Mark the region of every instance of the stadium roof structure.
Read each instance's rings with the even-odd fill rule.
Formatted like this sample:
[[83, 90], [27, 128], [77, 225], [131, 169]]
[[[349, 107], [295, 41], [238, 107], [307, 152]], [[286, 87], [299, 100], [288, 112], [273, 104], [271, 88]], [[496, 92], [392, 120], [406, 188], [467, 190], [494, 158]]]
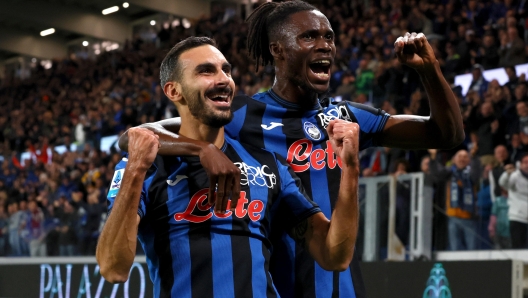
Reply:
[[[210, 0], [123, 0], [119, 1], [111, 0], [0, 0], [0, 62], [9, 58], [21, 55], [47, 59], [66, 56], [68, 44], [87, 38], [110, 41], [121, 43], [132, 37], [132, 26], [140, 20], [162, 13], [180, 17], [193, 18], [210, 13]], [[102, 10], [118, 5], [119, 11], [104, 16]], [[40, 36], [41, 31], [54, 27], [56, 33], [46, 36]], [[128, 2], [128, 8], [123, 7], [124, 2]]]

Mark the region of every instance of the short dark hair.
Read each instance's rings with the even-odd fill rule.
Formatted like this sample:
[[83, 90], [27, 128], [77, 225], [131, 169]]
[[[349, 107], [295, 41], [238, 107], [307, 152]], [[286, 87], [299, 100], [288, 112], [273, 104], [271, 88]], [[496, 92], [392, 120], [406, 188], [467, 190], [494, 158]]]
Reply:
[[249, 23], [249, 29], [247, 41], [247, 45], [250, 56], [256, 60], [256, 67], [258, 71], [259, 65], [265, 66], [273, 63], [273, 57], [269, 49], [269, 45], [272, 32], [281, 32], [277, 29], [285, 24], [289, 20], [289, 16], [298, 12], [305, 11], [318, 10], [317, 8], [308, 3], [298, 0], [292, 0], [294, 1], [278, 2], [268, 2], [263, 4], [253, 11], [246, 21]]
[[167, 54], [163, 60], [160, 67], [160, 78], [162, 89], [168, 81], [176, 81], [180, 79], [182, 71], [179, 62], [179, 58], [184, 52], [197, 47], [205, 45], [210, 45], [216, 47], [216, 42], [212, 39], [208, 37], [201, 37], [191, 36], [177, 43]]

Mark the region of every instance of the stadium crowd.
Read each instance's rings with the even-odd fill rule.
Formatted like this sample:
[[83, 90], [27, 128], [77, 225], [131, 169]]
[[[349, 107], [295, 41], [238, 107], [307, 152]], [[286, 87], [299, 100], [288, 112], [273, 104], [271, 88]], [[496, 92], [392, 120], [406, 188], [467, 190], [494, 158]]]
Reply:
[[[365, 8], [364, 1], [343, 1], [327, 0], [317, 6], [329, 18], [336, 35], [337, 55], [332, 68], [331, 87], [327, 95], [339, 100], [349, 100], [381, 108], [391, 114], [429, 115], [428, 101], [416, 72], [400, 64], [394, 57], [393, 49], [396, 38], [406, 32], [424, 32], [433, 48], [445, 75], [459, 100], [464, 119], [467, 140], [457, 148], [449, 151], [409, 151], [385, 148], [370, 148], [361, 153], [362, 176], [367, 177], [421, 171], [426, 175], [425, 184], [434, 188], [434, 249], [527, 248], [528, 218], [528, 160], [522, 158], [528, 143], [528, 85], [525, 74], [517, 74], [513, 66], [526, 62], [528, 35], [527, 1], [496, 0], [490, 1], [395, 1], [379, 0]], [[121, 153], [112, 149], [109, 153], [100, 149], [101, 137], [119, 135], [132, 126], [177, 116], [176, 110], [164, 95], [159, 84], [159, 64], [170, 46], [190, 35], [206, 35], [215, 38], [221, 51], [234, 66], [232, 73], [239, 94], [252, 94], [270, 89], [274, 76], [272, 67], [256, 69], [245, 49], [247, 26], [240, 17], [227, 15], [221, 7], [214, 6], [210, 17], [194, 20], [189, 28], [164, 24], [149, 34], [137, 35], [118, 50], [101, 53], [94, 59], [84, 59], [75, 55], [54, 61], [50, 70], [36, 64], [29, 78], [22, 80], [13, 73], [6, 73], [0, 84], [0, 152], [3, 159], [0, 174], [0, 256], [94, 255], [97, 238], [106, 217], [106, 194]], [[401, 182], [398, 186], [398, 215], [397, 234], [408, 245], [410, 203], [407, 184]], [[495, 80], [488, 82], [482, 76], [483, 70], [504, 67], [510, 80], [502, 86]], [[466, 96], [454, 82], [454, 75], [472, 72], [473, 80]], [[450, 199], [454, 185], [468, 199], [461, 205]], [[61, 144], [68, 149], [62, 155], [53, 149]], [[32, 159], [21, 160], [21, 152], [32, 152]]]

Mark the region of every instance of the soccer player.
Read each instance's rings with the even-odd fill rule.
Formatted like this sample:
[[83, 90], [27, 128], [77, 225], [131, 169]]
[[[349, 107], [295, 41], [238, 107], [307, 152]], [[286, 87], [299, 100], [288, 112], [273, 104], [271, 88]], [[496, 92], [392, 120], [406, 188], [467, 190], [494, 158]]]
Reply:
[[143, 128], [129, 129], [129, 155], [118, 164], [108, 196], [110, 214], [99, 241], [96, 255], [103, 276], [110, 282], [126, 282], [134, 257], [138, 237], [145, 251], [156, 297], [278, 297], [268, 269], [271, 247], [269, 239], [270, 227], [277, 212], [283, 215], [280, 223], [301, 246], [306, 248], [322, 267], [328, 270], [346, 270], [352, 258], [357, 228], [357, 216], [350, 216], [358, 213], [357, 190], [359, 168], [358, 161], [358, 143], [359, 129], [357, 124], [339, 120], [331, 122], [327, 130], [342, 168], [341, 187], [337, 194], [336, 209], [330, 221], [324, 216], [319, 207], [308, 198], [300, 182], [284, 159], [277, 155], [259, 148], [245, 148], [238, 142], [224, 135], [223, 126], [232, 120], [231, 104], [234, 92], [234, 83], [231, 77], [231, 66], [217, 49], [211, 39], [204, 37], [191, 37], [177, 44], [167, 55], [161, 64], [161, 76], [165, 94], [175, 103], [182, 120], [179, 133], [189, 138], [214, 144], [239, 168], [241, 177], [231, 183], [241, 183], [240, 196], [227, 201], [218, 197], [208, 197], [208, 178], [197, 157], [158, 156], [159, 140], [155, 134]]
[[[327, 18], [313, 6], [301, 1], [288, 1], [279, 3], [271, 2], [259, 6], [249, 18], [248, 47], [250, 55], [261, 65], [273, 64], [275, 68], [275, 82], [271, 90], [248, 97], [236, 97], [233, 103], [234, 120], [226, 126], [227, 134], [243, 143], [247, 143], [273, 151], [285, 157], [301, 180], [307, 192], [318, 204], [328, 217], [336, 207], [335, 202], [341, 171], [324, 130], [332, 119], [342, 119], [358, 123], [360, 128], [360, 149], [375, 146], [395, 147], [408, 149], [431, 148], [447, 149], [457, 146], [464, 138], [461, 114], [456, 99], [442, 74], [437, 60], [431, 47], [423, 34], [408, 34], [398, 38], [395, 44], [395, 51], [399, 61], [415, 69], [419, 74], [429, 98], [431, 117], [423, 117], [408, 115], [389, 115], [383, 111], [355, 103], [345, 102], [323, 106], [318, 103], [318, 97], [328, 89], [335, 52], [334, 33]], [[283, 232], [275, 234], [271, 270], [274, 282], [282, 297], [366, 297], [356, 254], [348, 271], [342, 272], [327, 272], [317, 265], [303, 248], [295, 245], [293, 240]], [[185, 155], [195, 155], [209, 147], [192, 144], [177, 138], [178, 121], [172, 120], [143, 125], [160, 136], [162, 154]], [[234, 175], [227, 169], [221, 173], [215, 162], [224, 164], [225, 157], [200, 153], [202, 163], [214, 179], [225, 181]], [[223, 185], [222, 194], [237, 193], [232, 187]], [[126, 151], [126, 133], [120, 140], [120, 147]], [[280, 228], [276, 219], [273, 225]]]

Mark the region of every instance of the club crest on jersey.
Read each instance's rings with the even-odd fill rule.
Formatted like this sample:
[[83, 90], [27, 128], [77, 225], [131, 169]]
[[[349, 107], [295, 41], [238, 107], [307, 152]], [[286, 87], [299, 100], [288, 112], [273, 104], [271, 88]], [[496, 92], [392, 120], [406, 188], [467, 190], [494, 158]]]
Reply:
[[310, 122], [305, 122], [304, 125], [304, 130], [307, 136], [316, 141], [320, 140], [322, 138], [322, 134], [318, 127], [317, 126]]
[[116, 196], [120, 188], [122, 181], [122, 179], [124, 172], [125, 169], [121, 169], [116, 171], [115, 171], [111, 184], [108, 195], [108, 199], [109, 198], [117, 197]]
[[[193, 195], [185, 211], [175, 214], [174, 218], [177, 222], [182, 221], [186, 221], [194, 223], [201, 223], [210, 219], [214, 216], [218, 218], [228, 218], [233, 215], [238, 218], [243, 218], [247, 215], [251, 221], [256, 222], [261, 218], [262, 214], [261, 214], [264, 209], [264, 201], [254, 199], [249, 202], [246, 196], [246, 191], [240, 191], [240, 197], [234, 212], [230, 210], [227, 210], [225, 214], [216, 213], [212, 210], [213, 205], [209, 204], [207, 199], [208, 197], [208, 188], [199, 191]], [[227, 209], [230, 209], [231, 200], [228, 200]]]

